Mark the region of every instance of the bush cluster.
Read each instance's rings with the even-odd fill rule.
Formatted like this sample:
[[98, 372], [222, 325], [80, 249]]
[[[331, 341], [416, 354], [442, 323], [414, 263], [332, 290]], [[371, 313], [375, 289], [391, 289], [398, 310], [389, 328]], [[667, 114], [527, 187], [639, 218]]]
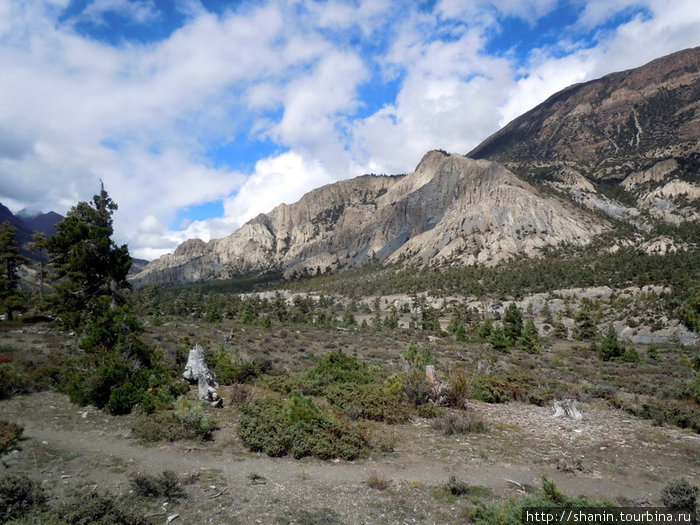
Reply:
[[661, 500], [664, 506], [668, 507], [673, 510], [692, 512], [696, 511], [698, 497], [700, 490], [697, 485], [693, 485], [684, 479], [676, 479], [667, 484], [663, 489], [661, 495]]
[[82, 493], [75, 492], [54, 508], [47, 505], [48, 497], [42, 485], [23, 474], [6, 474], [0, 478], [0, 523], [16, 522], [21, 523], [39, 523], [49, 525], [78, 524], [103, 525], [148, 525], [149, 521], [127, 504], [123, 498], [118, 498], [109, 493], [102, 493], [93, 491]]
[[518, 500], [510, 499], [500, 503], [488, 504], [481, 503], [474, 507], [469, 507], [465, 518], [471, 523], [482, 525], [520, 525], [522, 521], [522, 509], [526, 507], [545, 508], [554, 506], [574, 511], [586, 507], [614, 507], [611, 503], [604, 501], [593, 501], [582, 498], [572, 498], [559, 491], [554, 482], [543, 476], [541, 489], [532, 495], [527, 495]]
[[322, 459], [338, 458], [352, 460], [365, 455], [369, 447], [368, 443], [363, 433], [353, 426], [339, 422], [332, 416], [322, 412], [311, 398], [295, 391], [287, 400], [280, 400], [270, 396], [259, 398], [251, 403], [239, 405], [241, 413], [237, 430], [239, 436], [247, 447], [256, 452], [261, 452], [274, 457], [290, 455], [297, 459], [306, 456], [313, 456]]
[[141, 327], [136, 317], [125, 308], [117, 308], [107, 311], [98, 319], [87, 324], [79, 346], [86, 352], [69, 361], [66, 376], [58, 387], [70, 397], [71, 401], [82, 406], [89, 404], [108, 409], [112, 414], [125, 414], [131, 412], [135, 406], [143, 403], [148, 410], [153, 410], [159, 405], [158, 397], [152, 393], [160, 388], [160, 394], [165, 394], [170, 386], [171, 378], [162, 366], [158, 365], [159, 357], [156, 352], [138, 337]]
[[219, 427], [216, 420], [205, 413], [200, 404], [190, 402], [184, 398], [179, 398], [174, 411], [160, 411], [150, 415], [137, 418], [131, 428], [134, 435], [141, 440], [149, 442], [170, 441], [176, 441], [184, 439], [206, 441], [211, 439], [213, 431]]
[[12, 520], [20, 519], [30, 512], [37, 511], [43, 511], [46, 507], [47, 497], [42, 486], [25, 475], [7, 474], [0, 479], [0, 522], [5, 523]]
[[23, 432], [23, 427], [17, 424], [4, 420], [0, 419], [0, 455], [14, 448], [18, 442]]
[[0, 363], [0, 399], [5, 399], [17, 394], [26, 393], [31, 391], [31, 381], [29, 376], [23, 368], [14, 363]]
[[156, 497], [164, 497], [171, 500], [187, 497], [176, 473], [169, 470], [164, 470], [160, 475], [140, 474], [134, 475], [131, 479], [131, 486], [135, 494], [145, 498]]

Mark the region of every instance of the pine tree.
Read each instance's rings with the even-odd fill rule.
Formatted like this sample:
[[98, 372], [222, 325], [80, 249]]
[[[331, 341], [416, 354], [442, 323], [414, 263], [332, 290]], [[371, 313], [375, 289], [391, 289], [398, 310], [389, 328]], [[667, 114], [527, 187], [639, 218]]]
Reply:
[[534, 353], [538, 352], [539, 348], [539, 339], [537, 329], [533, 321], [530, 318], [525, 324], [523, 329], [522, 334], [519, 340], [519, 344], [529, 353]]
[[515, 344], [521, 336], [523, 328], [523, 324], [522, 313], [515, 303], [511, 302], [505, 309], [502, 321], [503, 323], [503, 328], [506, 338], [509, 340], [510, 344]]
[[19, 289], [19, 277], [18, 272], [19, 266], [29, 261], [19, 253], [19, 244], [16, 237], [16, 229], [7, 220], [0, 225], [0, 304], [6, 315], [8, 320], [13, 320], [13, 311], [22, 310], [24, 307], [24, 299]]
[[578, 340], [592, 340], [596, 339], [597, 335], [596, 325], [587, 304], [583, 303], [576, 316], [575, 320], [577, 324], [577, 331], [575, 337]]
[[607, 361], [621, 357], [625, 352], [625, 347], [619, 342], [617, 334], [611, 323], [605, 333], [599, 350], [599, 354], [602, 360]]
[[508, 348], [509, 342], [504, 330], [500, 327], [495, 327], [491, 332], [489, 338], [489, 342], [494, 350], [504, 351]]
[[54, 310], [68, 328], [79, 329], [88, 322], [97, 318], [107, 310], [115, 307], [123, 302], [121, 291], [130, 286], [126, 278], [132, 262], [127, 245], [117, 246], [111, 238], [113, 233], [112, 216], [118, 205], [110, 199], [102, 184], [100, 193], [94, 196], [92, 203], [80, 202], [69, 211], [65, 218], [56, 225], [57, 234], [49, 240], [47, 247], [58, 283], [56, 287]]

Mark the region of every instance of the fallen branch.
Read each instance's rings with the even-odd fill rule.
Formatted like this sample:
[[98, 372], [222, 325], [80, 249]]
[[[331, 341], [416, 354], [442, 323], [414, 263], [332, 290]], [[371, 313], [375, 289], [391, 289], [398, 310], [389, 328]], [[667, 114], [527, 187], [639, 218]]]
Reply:
[[209, 497], [211, 498], [208, 499], [213, 499], [217, 498], [223, 494], [228, 490], [228, 487], [226, 487], [224, 488], [216, 494]]
[[504, 478], [505, 481], [515, 486], [518, 490], [522, 492], [526, 492], [525, 487], [521, 484], [520, 483], [510, 479]]

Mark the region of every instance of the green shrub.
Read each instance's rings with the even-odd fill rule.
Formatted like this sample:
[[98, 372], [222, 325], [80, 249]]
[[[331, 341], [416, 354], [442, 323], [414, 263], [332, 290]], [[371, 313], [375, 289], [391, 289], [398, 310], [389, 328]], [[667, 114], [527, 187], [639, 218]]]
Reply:
[[571, 498], [560, 492], [552, 481], [543, 476], [541, 489], [533, 495], [527, 495], [518, 500], [510, 499], [503, 502], [492, 504], [485, 504], [481, 503], [474, 507], [468, 508], [466, 518], [468, 522], [480, 525], [522, 525], [522, 511], [524, 507], [548, 508], [553, 507], [574, 511], [584, 507], [599, 507], [603, 508], [612, 507], [609, 502], [601, 501], [591, 501], [581, 498]]
[[217, 421], [203, 412], [200, 405], [189, 402], [181, 398], [175, 411], [158, 412], [137, 418], [131, 428], [134, 435], [141, 440], [149, 442], [170, 441], [176, 441], [185, 439], [203, 441], [211, 440], [213, 431], [219, 427]]
[[617, 334], [612, 324], [608, 326], [599, 348], [599, 356], [604, 361], [609, 361], [621, 357], [625, 354], [626, 348], [618, 340]]
[[239, 436], [247, 447], [256, 452], [262, 452], [273, 457], [288, 455], [298, 458], [312, 456], [322, 459], [340, 458], [348, 461], [364, 455], [368, 448], [367, 440], [360, 432], [349, 425], [344, 425], [321, 412], [311, 399], [297, 392], [284, 401], [268, 396], [239, 406], [241, 413], [237, 430]]
[[352, 419], [365, 419], [390, 423], [398, 423], [405, 422], [408, 418], [408, 408], [400, 395], [386, 392], [382, 386], [375, 383], [363, 384], [344, 383], [330, 386], [326, 391], [326, 396], [332, 405], [344, 411]]
[[263, 372], [258, 364], [251, 362], [239, 362], [236, 356], [222, 346], [213, 355], [211, 361], [211, 366], [216, 376], [217, 382], [222, 385], [229, 385], [237, 383], [244, 383], [261, 376]]
[[405, 397], [415, 406], [420, 406], [429, 402], [432, 390], [430, 386], [426, 383], [424, 375], [420, 373], [408, 375], [403, 385], [402, 390]]
[[21, 367], [15, 363], [0, 363], [0, 399], [5, 399], [17, 394], [27, 393], [32, 390], [32, 386], [30, 378], [26, 371]]
[[422, 371], [427, 365], [436, 363], [428, 349], [420, 347], [413, 343], [412, 342], [403, 354], [404, 359], [417, 370]]
[[636, 363], [640, 362], [640, 357], [637, 351], [634, 348], [630, 347], [626, 348], [622, 355], [620, 356], [619, 360], [623, 362], [632, 363]]
[[509, 401], [512, 399], [512, 395], [505, 389], [503, 385], [494, 379], [488, 376], [475, 376], [470, 383], [470, 398], [490, 403], [504, 403]]
[[41, 511], [45, 509], [47, 498], [43, 488], [40, 484], [34, 481], [23, 474], [7, 474], [0, 478], [0, 522], [4, 523], [10, 520], [19, 519], [31, 512]]
[[172, 500], [186, 497], [186, 494], [177, 476], [173, 471], [166, 470], [157, 476], [146, 474], [137, 474], [131, 478], [131, 487], [136, 494], [142, 497], [163, 497]]
[[698, 486], [693, 485], [684, 479], [677, 479], [668, 483], [663, 489], [661, 494], [661, 498], [663, 505], [673, 510], [692, 512], [696, 510], [699, 491]]
[[66, 523], [81, 525], [148, 525], [148, 520], [140, 514], [133, 510], [133, 506], [125, 503], [125, 501], [110, 494], [91, 491], [83, 493], [76, 493], [65, 502], [59, 505], [52, 514], [57, 515], [59, 519]]
[[0, 419], [0, 455], [12, 449], [18, 442], [23, 432], [23, 427], [14, 423]]
[[329, 385], [337, 383], [345, 383], [366, 384], [374, 382], [378, 379], [378, 374], [368, 366], [359, 362], [356, 358], [345, 355], [341, 350], [337, 350], [326, 355], [310, 370], [304, 376], [304, 380], [308, 384], [311, 391], [314, 395], [323, 395], [323, 388]]

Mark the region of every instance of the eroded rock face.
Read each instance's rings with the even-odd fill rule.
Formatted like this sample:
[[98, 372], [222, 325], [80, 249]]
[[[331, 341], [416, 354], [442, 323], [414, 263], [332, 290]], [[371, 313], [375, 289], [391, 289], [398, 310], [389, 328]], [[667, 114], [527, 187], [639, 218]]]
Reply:
[[207, 243], [195, 240], [184, 243], [175, 252], [151, 263], [137, 278], [141, 282], [183, 282], [225, 278], [252, 271], [282, 270], [287, 276], [297, 272], [324, 272], [380, 261], [423, 264], [433, 261], [464, 264], [496, 264], [517, 254], [536, 256], [543, 248], [562, 244], [582, 246], [609, 227], [606, 222], [586, 214], [553, 196], [544, 195], [497, 163], [433, 151], [426, 154], [414, 173], [398, 177], [365, 176], [316, 189], [291, 206], [284, 204], [251, 220], [230, 236]]

